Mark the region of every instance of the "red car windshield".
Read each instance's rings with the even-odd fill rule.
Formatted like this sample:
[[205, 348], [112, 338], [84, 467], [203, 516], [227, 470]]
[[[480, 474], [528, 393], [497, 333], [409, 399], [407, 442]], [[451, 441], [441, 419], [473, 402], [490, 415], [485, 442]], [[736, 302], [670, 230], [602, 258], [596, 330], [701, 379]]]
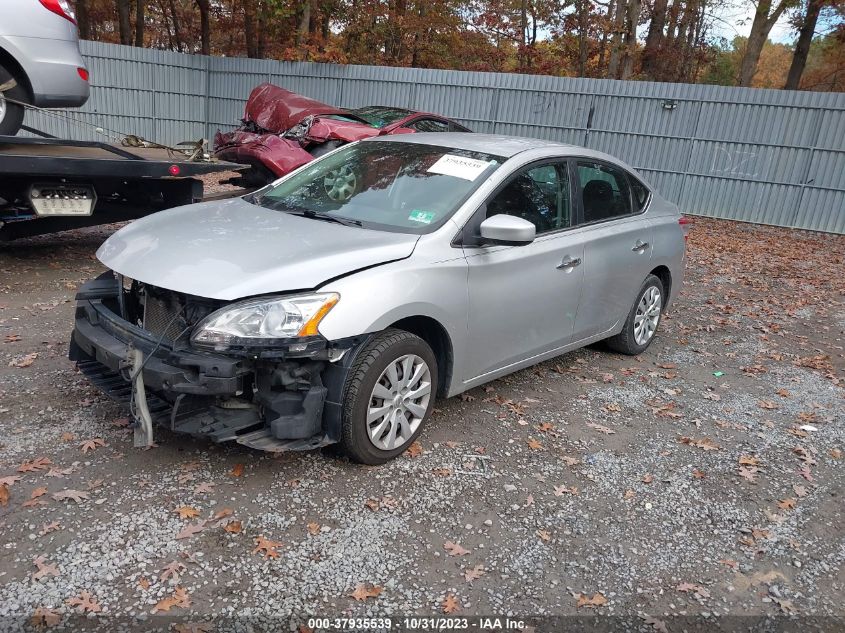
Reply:
[[380, 129], [392, 124], [414, 113], [408, 109], [378, 106], [370, 106], [349, 110], [350, 113], [375, 127]]

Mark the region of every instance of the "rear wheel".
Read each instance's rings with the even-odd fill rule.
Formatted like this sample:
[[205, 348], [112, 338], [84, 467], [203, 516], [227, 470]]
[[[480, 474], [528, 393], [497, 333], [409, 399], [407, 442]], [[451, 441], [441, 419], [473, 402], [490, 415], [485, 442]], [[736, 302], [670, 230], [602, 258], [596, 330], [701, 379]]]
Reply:
[[7, 71], [4, 67], [0, 66], [0, 86], [6, 84], [11, 81], [15, 82], [13, 87], [0, 92], [0, 135], [15, 135], [20, 129], [22, 125], [24, 116], [24, 107], [16, 103], [11, 100], [23, 102], [27, 101], [27, 94], [25, 89], [11, 72]]
[[417, 437], [433, 408], [437, 382], [437, 365], [434, 353], [426, 342], [411, 333], [394, 329], [388, 329], [374, 337], [359, 354], [347, 380], [343, 406], [341, 449], [354, 461], [372, 465], [382, 464], [404, 452]]
[[653, 275], [649, 275], [644, 281], [626, 320], [624, 327], [621, 333], [607, 340], [607, 345], [610, 349], [624, 354], [635, 355], [644, 351], [651, 344], [659, 324], [665, 299], [663, 285], [660, 279]]

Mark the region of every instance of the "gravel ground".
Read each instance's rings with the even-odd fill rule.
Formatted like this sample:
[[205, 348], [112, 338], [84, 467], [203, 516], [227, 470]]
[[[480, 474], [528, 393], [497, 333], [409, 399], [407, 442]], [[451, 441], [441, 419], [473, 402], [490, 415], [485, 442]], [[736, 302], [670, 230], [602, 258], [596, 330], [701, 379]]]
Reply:
[[678, 615], [845, 616], [845, 517], [843, 511], [845, 408], [843, 373], [845, 237], [698, 219], [692, 231], [686, 286], [647, 353], [632, 359], [589, 347], [440, 403], [414, 451], [383, 467], [357, 467], [328, 451], [277, 456], [158, 431], [156, 449], [133, 450], [125, 410], [100, 396], [66, 359], [75, 288], [102, 269], [92, 253], [114, 227], [100, 227], [0, 245], [0, 630], [75, 622], [73, 613], [89, 613], [88, 625], [114, 630], [118, 621], [181, 631], [295, 629], [300, 617], [418, 614], [615, 615], [634, 617], [650, 630], [672, 629]]

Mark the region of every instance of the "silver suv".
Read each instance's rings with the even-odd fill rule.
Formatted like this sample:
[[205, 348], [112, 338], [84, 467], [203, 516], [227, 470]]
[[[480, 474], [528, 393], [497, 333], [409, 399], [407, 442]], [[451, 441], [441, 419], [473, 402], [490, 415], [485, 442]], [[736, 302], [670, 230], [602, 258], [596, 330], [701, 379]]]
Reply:
[[629, 167], [608, 155], [582, 148], [532, 139], [458, 133], [424, 133], [372, 138], [342, 147], [247, 197], [193, 205], [152, 214], [117, 231], [96, 253], [110, 271], [80, 289], [70, 356], [92, 381], [112, 395], [129, 400], [136, 422], [136, 443], [151, 443], [153, 421], [178, 431], [273, 451], [309, 449], [336, 442], [356, 461], [375, 465], [398, 455], [418, 436], [438, 397], [452, 396], [512, 372], [602, 339], [615, 351], [638, 355], [652, 343], [664, 310], [681, 289], [685, 249], [685, 218]]
[[0, 0], [0, 135], [15, 135], [21, 127], [24, 115], [23, 103], [41, 107], [79, 107], [87, 101], [89, 94], [88, 71], [79, 50], [75, 16], [67, 0]]

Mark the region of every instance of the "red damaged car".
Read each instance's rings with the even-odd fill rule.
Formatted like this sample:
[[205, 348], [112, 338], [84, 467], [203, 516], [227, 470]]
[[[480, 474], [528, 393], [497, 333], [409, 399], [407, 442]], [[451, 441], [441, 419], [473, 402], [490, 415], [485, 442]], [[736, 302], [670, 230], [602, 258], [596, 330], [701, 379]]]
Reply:
[[369, 137], [390, 134], [422, 132], [470, 132], [467, 128], [442, 116], [394, 107], [372, 106], [349, 110], [337, 108], [286, 90], [269, 83], [263, 83], [253, 89], [246, 104], [241, 127], [231, 132], [217, 132], [214, 141], [215, 156], [220, 159], [252, 166], [231, 182], [244, 186], [261, 186], [344, 144]]

